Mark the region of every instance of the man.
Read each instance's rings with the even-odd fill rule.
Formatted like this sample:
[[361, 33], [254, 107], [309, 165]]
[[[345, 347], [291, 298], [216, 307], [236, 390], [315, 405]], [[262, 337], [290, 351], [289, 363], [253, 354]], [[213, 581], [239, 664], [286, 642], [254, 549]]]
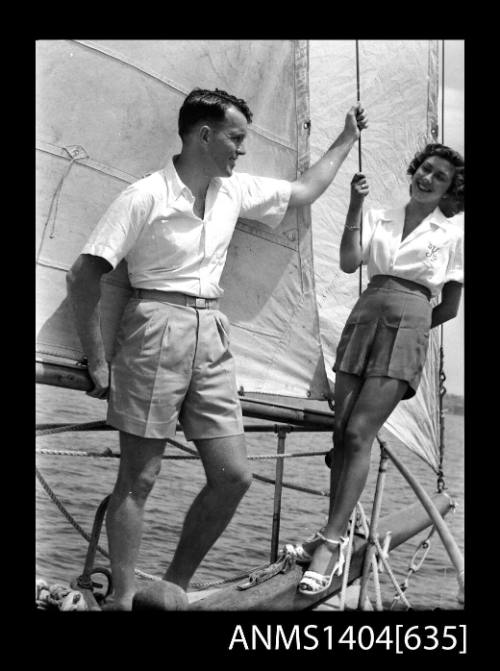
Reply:
[[[217, 298], [223, 293], [218, 284], [238, 216], [250, 217], [276, 228], [289, 208], [311, 204], [330, 184], [367, 122], [361, 106], [353, 107], [347, 115], [344, 129], [325, 155], [294, 182], [233, 173], [238, 156], [245, 154], [245, 141], [252, 114], [245, 101], [219, 90], [193, 90], [186, 98], [179, 112], [179, 132], [183, 148], [165, 168], [129, 186], [109, 207], [68, 274], [68, 290], [74, 309], [77, 328], [88, 362], [88, 369], [95, 386], [88, 394], [101, 399], [109, 396], [108, 423], [119, 430], [121, 458], [118, 476], [107, 511], [107, 527], [116, 609], [131, 610], [135, 587], [134, 570], [140, 546], [145, 503], [159, 472], [166, 439], [174, 436], [178, 418], [187, 439], [196, 443], [208, 481], [187, 512], [180, 540], [164, 579], [185, 589], [200, 563], [229, 522], [252, 480], [246, 457], [241, 409], [237, 394], [233, 361], [228, 345], [229, 320], [217, 309]], [[100, 277], [114, 268], [125, 257], [133, 292], [122, 319], [110, 370], [105, 358], [99, 320]]]

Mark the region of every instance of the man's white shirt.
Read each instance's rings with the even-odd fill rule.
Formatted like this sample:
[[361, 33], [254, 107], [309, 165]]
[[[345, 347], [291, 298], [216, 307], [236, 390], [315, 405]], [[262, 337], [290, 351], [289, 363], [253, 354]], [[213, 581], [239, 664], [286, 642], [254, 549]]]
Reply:
[[203, 220], [193, 213], [194, 197], [190, 190], [180, 179], [171, 160], [164, 169], [154, 173], [132, 184], [115, 199], [96, 226], [81, 253], [103, 257], [115, 268], [124, 257], [127, 261], [130, 284], [137, 288], [173, 291], [209, 298], [218, 298], [223, 292], [219, 283], [226, 259], [227, 251], [238, 217], [254, 219], [272, 228], [277, 227], [285, 215], [291, 195], [291, 183], [285, 180], [254, 176], [244, 173], [234, 173], [230, 178], [212, 178], [207, 192]]

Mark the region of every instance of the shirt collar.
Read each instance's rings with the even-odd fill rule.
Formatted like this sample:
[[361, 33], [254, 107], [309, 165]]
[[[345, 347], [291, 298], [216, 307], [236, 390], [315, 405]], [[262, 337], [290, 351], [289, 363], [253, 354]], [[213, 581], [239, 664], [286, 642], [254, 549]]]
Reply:
[[176, 199], [184, 192], [185, 195], [192, 195], [188, 187], [183, 183], [178, 174], [175, 168], [173, 160], [175, 156], [168, 161], [166, 166], [164, 170], [164, 174], [167, 184], [167, 185], [173, 196], [174, 200]]
[[427, 218], [430, 222], [442, 228], [446, 228], [449, 223], [449, 219], [445, 216], [439, 207], [436, 207], [434, 210]]
[[[449, 221], [442, 212], [440, 208], [436, 207], [421, 223], [428, 222], [436, 225], [442, 228], [446, 228], [449, 223]], [[385, 210], [382, 213], [381, 219], [385, 221], [404, 221], [405, 206], [398, 207]]]
[[[184, 184], [178, 174], [174, 164], [174, 159], [177, 156], [173, 156], [167, 163], [163, 171], [167, 184], [167, 185], [173, 196], [173, 200], [176, 200], [182, 193], [190, 199], [194, 198], [192, 193], [188, 186]], [[222, 180], [219, 176], [211, 179], [211, 185], [215, 183], [218, 185], [222, 184]]]

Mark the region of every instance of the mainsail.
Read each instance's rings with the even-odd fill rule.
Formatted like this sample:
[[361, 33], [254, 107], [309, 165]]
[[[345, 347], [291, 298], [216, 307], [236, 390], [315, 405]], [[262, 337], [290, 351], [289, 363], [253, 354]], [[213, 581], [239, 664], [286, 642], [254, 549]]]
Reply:
[[[359, 40], [357, 51], [355, 40], [343, 41], [310, 41], [311, 163], [323, 154], [336, 128], [341, 126], [347, 108], [355, 102], [359, 83], [361, 103], [369, 115], [369, 127], [361, 136], [362, 169], [370, 183], [370, 192], [365, 202], [365, 208], [389, 207], [407, 202], [409, 184], [406, 169], [415, 152], [429, 142], [437, 140], [438, 126], [439, 54], [437, 41]], [[333, 366], [337, 346], [343, 326], [359, 294], [358, 275], [347, 275], [339, 269], [339, 248], [349, 200], [351, 177], [359, 168], [358, 152], [352, 151], [331, 187], [312, 207], [314, 263], [321, 338], [328, 380], [334, 384]], [[436, 469], [439, 463], [438, 334], [435, 329], [431, 335], [429, 353], [421, 384], [415, 398], [399, 404], [384, 427]], [[368, 283], [364, 275], [363, 288]]]
[[[40, 361], [77, 361], [83, 354], [68, 311], [64, 277], [96, 223], [112, 199], [131, 182], [165, 165], [166, 160], [181, 149], [177, 129], [177, 113], [185, 95], [194, 87], [221, 88], [247, 100], [255, 116], [251, 127], [247, 154], [239, 163], [239, 171], [293, 180], [308, 162], [307, 42], [284, 41], [39, 41], [37, 59], [38, 256], [37, 260], [38, 318], [37, 355]], [[276, 231], [256, 221], [240, 220], [231, 245], [222, 282], [224, 292], [222, 307], [232, 323], [232, 346], [237, 362], [238, 385], [247, 391], [302, 398], [324, 398], [328, 388], [323, 364], [313, 282], [310, 212], [306, 209], [290, 212]], [[103, 279], [103, 331], [107, 353], [111, 356], [115, 326], [128, 291], [126, 273], [123, 265]]]
[[[163, 167], [167, 159], [180, 150], [176, 117], [184, 96], [195, 87], [224, 89], [246, 100], [254, 114], [246, 155], [239, 160], [239, 171], [293, 180], [323, 153], [342, 129], [347, 109], [356, 102], [356, 64], [360, 68], [362, 102], [370, 117], [370, 127], [363, 135], [363, 166], [371, 185], [368, 207], [403, 202], [407, 194], [406, 165], [416, 149], [437, 135], [438, 53], [436, 41], [361, 41], [357, 64], [355, 41], [127, 40], [49, 40], [37, 44], [37, 362], [77, 367], [83, 355], [66, 299], [65, 274], [80, 252], [87, 237], [113, 198], [132, 181]], [[278, 230], [271, 230], [259, 222], [239, 219], [222, 279], [222, 307], [232, 324], [232, 346], [237, 363], [238, 386], [245, 392], [300, 399], [325, 399], [331, 397], [334, 376], [331, 370], [341, 329], [358, 293], [357, 277], [339, 272], [338, 251], [352, 174], [357, 170], [357, 153], [353, 150], [328, 191], [311, 207], [288, 213]], [[399, 405], [386, 427], [435, 467], [437, 463], [438, 430], [436, 361], [438, 344], [434, 335], [421, 389], [414, 399]], [[112, 355], [114, 330], [130, 288], [124, 263], [103, 279], [103, 333], [108, 356]]]

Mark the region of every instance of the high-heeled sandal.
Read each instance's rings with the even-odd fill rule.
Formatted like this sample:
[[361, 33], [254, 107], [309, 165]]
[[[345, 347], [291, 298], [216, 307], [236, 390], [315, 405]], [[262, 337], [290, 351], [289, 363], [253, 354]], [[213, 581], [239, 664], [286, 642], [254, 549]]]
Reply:
[[331, 545], [338, 546], [339, 551], [339, 555], [337, 560], [330, 571], [324, 575], [315, 571], [307, 570], [304, 573], [298, 587], [299, 593], [308, 596], [316, 596], [326, 592], [329, 588], [335, 575], [339, 576], [342, 575], [343, 569], [345, 562], [344, 550], [348, 542], [348, 538], [341, 536], [339, 540], [328, 539], [321, 534], [318, 534], [326, 545]]
[[301, 543], [295, 544], [285, 544], [282, 550], [282, 553], [293, 557], [298, 565], [305, 565], [310, 563], [312, 559], [312, 555], [304, 548], [304, 545], [318, 540], [322, 540], [325, 538], [322, 534], [323, 528], [315, 532], [312, 536]]

